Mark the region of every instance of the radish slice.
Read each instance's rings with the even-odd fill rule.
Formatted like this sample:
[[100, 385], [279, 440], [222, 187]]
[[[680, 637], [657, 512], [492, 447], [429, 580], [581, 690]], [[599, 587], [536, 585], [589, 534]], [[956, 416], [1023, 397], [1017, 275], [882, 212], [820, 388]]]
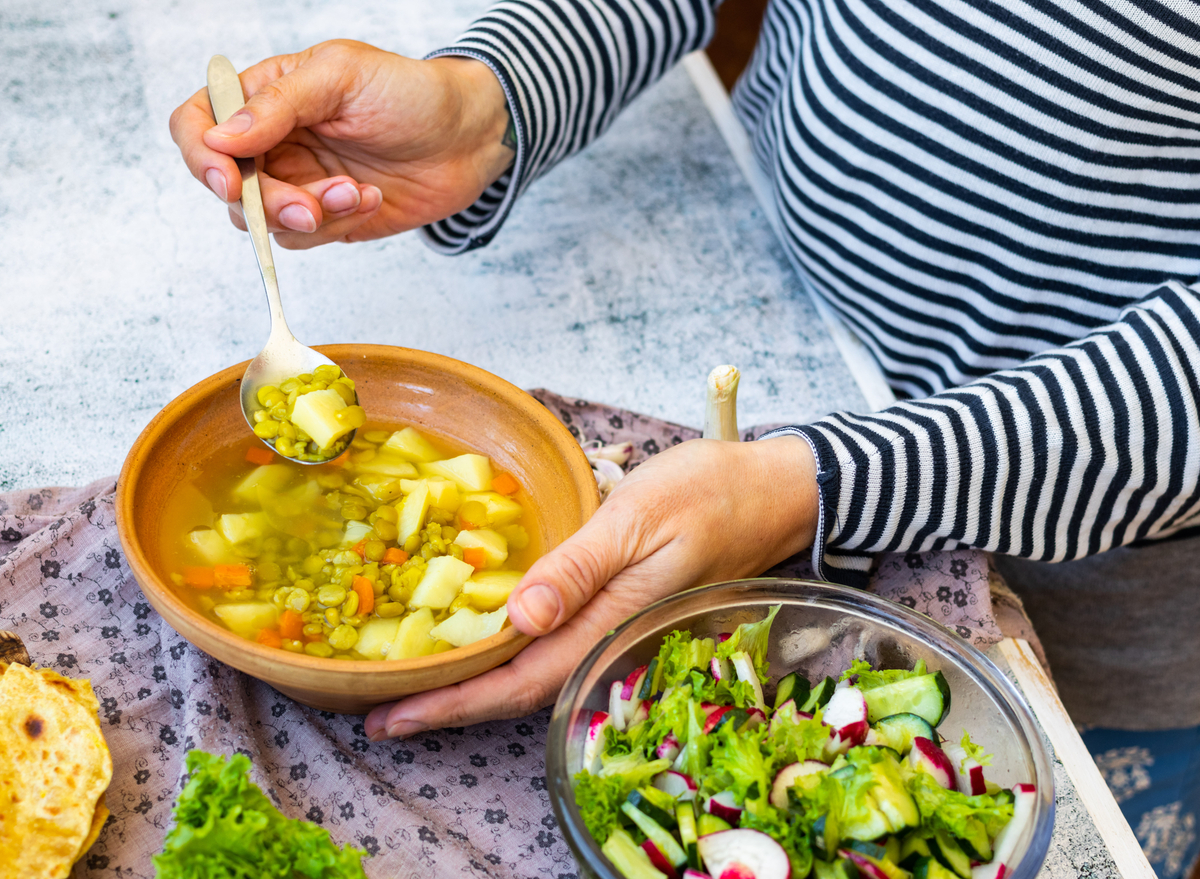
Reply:
[[655, 756], [660, 759], [665, 759], [674, 761], [679, 754], [681, 749], [678, 740], [673, 733], [668, 733], [667, 735], [656, 749]]
[[613, 725], [609, 714], [605, 712], [594, 712], [589, 723], [585, 741], [583, 756], [583, 768], [595, 775], [599, 771], [601, 763], [600, 759], [605, 742], [605, 729]]
[[789, 804], [787, 792], [800, 778], [829, 771], [829, 766], [821, 761], [811, 759], [790, 764], [781, 769], [774, 780], [770, 797], [770, 804], [779, 810], [787, 809]]
[[640, 700], [634, 703], [634, 708], [632, 714], [626, 718], [628, 726], [647, 720], [649, 716], [649, 712], [651, 703], [650, 700]]
[[755, 669], [751, 658], [747, 653], [739, 651], [731, 655], [730, 660], [738, 680], [750, 683], [754, 693], [755, 707], [765, 712], [766, 706], [762, 690], [761, 682]]
[[836, 690], [823, 711], [822, 718], [823, 722], [838, 731], [851, 725], [867, 721], [868, 717], [866, 701], [861, 691], [853, 688]]
[[726, 659], [721, 659], [714, 657], [710, 662], [710, 671], [715, 681], [728, 681], [733, 679], [734, 673], [731, 663]]
[[645, 851], [654, 867], [668, 877], [668, 879], [678, 879], [678, 874], [669, 860], [652, 840], [648, 839], [643, 842], [641, 847]]
[[852, 850], [838, 850], [840, 855], [850, 860], [859, 871], [859, 875], [865, 879], [890, 879], [887, 873], [869, 859], [860, 853]]
[[609, 708], [609, 714], [611, 718], [613, 726], [619, 731], [624, 731], [626, 726], [625, 719], [625, 707], [621, 697], [623, 685], [622, 681], [614, 681], [610, 687]]
[[694, 800], [697, 792], [697, 785], [689, 775], [673, 770], [668, 770], [655, 776], [653, 780], [653, 786], [659, 789], [681, 801], [689, 801]]
[[748, 708], [748, 718], [740, 728], [740, 731], [745, 731], [756, 728], [766, 723], [766, 718], [765, 713], [757, 708]]
[[1001, 830], [997, 836], [993, 845], [994, 854], [991, 862], [972, 868], [972, 879], [1003, 879], [1009, 871], [1008, 867], [1019, 843], [1032, 823], [1036, 805], [1037, 794], [1035, 784], [1021, 783], [1012, 788], [1014, 796], [1014, 816]]
[[707, 735], [712, 731], [723, 716], [730, 711], [733, 710], [733, 706], [722, 706], [708, 714], [703, 729], [703, 733]]
[[729, 639], [733, 635], [730, 633], [721, 633], [716, 636], [715, 643], [719, 645]]
[[970, 795], [986, 794], [987, 790], [983, 767], [979, 762], [969, 756], [966, 751], [961, 745], [947, 741], [942, 744], [942, 749], [951, 762], [956, 771], [956, 780], [957, 788], [960, 792]]
[[926, 772], [933, 776], [939, 785], [948, 790], [955, 790], [955, 775], [952, 763], [943, 751], [929, 739], [919, 736], [913, 738], [913, 746], [908, 755], [908, 761], [913, 768]]
[[731, 829], [700, 837], [697, 843], [700, 856], [714, 879], [790, 879], [791, 867], [786, 852], [778, 843], [765, 833], [750, 829]]
[[622, 689], [620, 699], [627, 701], [632, 700], [635, 694], [640, 690], [649, 666], [644, 665], [637, 668], [628, 675], [624, 682]]
[[689, 868], [683, 872], [683, 879], [713, 879], [710, 875], [701, 871]]
[[705, 811], [734, 825], [738, 823], [743, 810], [737, 803], [732, 791], [725, 790], [711, 796], [705, 803]]

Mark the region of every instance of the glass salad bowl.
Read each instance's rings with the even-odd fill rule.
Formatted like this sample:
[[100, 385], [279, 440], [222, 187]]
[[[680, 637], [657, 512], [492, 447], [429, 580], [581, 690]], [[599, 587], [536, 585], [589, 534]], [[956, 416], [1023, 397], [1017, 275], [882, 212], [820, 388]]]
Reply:
[[988, 780], [1007, 788], [1030, 781], [1037, 786], [1032, 815], [1007, 862], [1003, 879], [1034, 879], [1048, 851], [1054, 820], [1054, 791], [1051, 761], [1028, 707], [1009, 679], [982, 653], [954, 633], [912, 610], [871, 594], [827, 583], [767, 578], [715, 584], [683, 592], [653, 604], [620, 625], [596, 645], [566, 682], [552, 714], [547, 743], [547, 775], [552, 804], [567, 842], [586, 876], [623, 879], [590, 835], [575, 804], [572, 779], [583, 768], [584, 739], [593, 713], [609, 709], [609, 685], [652, 659], [667, 634], [676, 629], [689, 629], [694, 637], [713, 637], [765, 617], [772, 605], [783, 605], [772, 626], [768, 657], [771, 673], [767, 702], [771, 704], [773, 686], [784, 675], [797, 670], [815, 684], [828, 675], [836, 678], [855, 659], [867, 660], [876, 668], [911, 668], [918, 660], [943, 673], [952, 695], [950, 712], [938, 729], [955, 741], [964, 729], [994, 758], [986, 770]]

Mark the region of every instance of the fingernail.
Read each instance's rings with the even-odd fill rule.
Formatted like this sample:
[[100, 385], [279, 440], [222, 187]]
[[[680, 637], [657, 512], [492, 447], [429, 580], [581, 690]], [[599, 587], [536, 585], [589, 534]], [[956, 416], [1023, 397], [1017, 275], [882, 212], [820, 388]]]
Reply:
[[316, 221], [308, 209], [298, 204], [284, 206], [279, 213], [279, 218], [282, 224], [292, 230], [309, 233], [314, 232], [317, 227]]
[[361, 198], [358, 188], [350, 183], [342, 183], [332, 187], [324, 193], [321, 200], [322, 206], [325, 210], [331, 213], [340, 213], [359, 206]]
[[406, 738], [429, 729], [428, 725], [419, 721], [407, 720], [400, 720], [387, 727], [386, 736], [393, 738]]
[[376, 210], [381, 206], [383, 199], [383, 195], [381, 189], [372, 185], [364, 186], [361, 196], [361, 202], [359, 208], [359, 212], [370, 212]]
[[532, 627], [540, 633], [548, 631], [558, 616], [560, 604], [557, 592], [547, 585], [536, 584], [521, 592], [517, 600], [518, 607]]
[[253, 120], [249, 112], [243, 109], [238, 111], [224, 122], [216, 126], [213, 130], [216, 134], [225, 137], [237, 136], [246, 133], [252, 126]]
[[205, 172], [205, 180], [212, 191], [223, 201], [228, 202], [227, 188], [225, 179], [222, 173], [216, 169], [210, 169]]
[[368, 737], [371, 742], [379, 742], [388, 739], [388, 733], [386, 729], [381, 728], [381, 729], [370, 735]]

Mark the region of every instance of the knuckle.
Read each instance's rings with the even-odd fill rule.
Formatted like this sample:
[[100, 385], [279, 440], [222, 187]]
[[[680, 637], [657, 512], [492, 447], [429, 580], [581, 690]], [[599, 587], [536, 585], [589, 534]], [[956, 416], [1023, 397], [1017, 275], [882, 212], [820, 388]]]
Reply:
[[577, 545], [566, 550], [560, 558], [558, 568], [560, 588], [568, 602], [576, 606], [581, 606], [601, 587], [604, 567], [594, 551], [587, 546]]
[[518, 689], [511, 700], [512, 710], [511, 716], [520, 717], [534, 713], [549, 702], [550, 698], [544, 685], [538, 684], [526, 684]]

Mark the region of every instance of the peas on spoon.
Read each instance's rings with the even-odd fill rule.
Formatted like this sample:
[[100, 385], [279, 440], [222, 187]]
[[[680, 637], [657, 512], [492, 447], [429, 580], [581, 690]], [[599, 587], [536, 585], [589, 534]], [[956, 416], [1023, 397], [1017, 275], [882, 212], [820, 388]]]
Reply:
[[[271, 332], [265, 347], [250, 364], [241, 380], [240, 401], [243, 414], [256, 436], [280, 454], [306, 464], [319, 464], [339, 455], [365, 420], [353, 383], [331, 359], [299, 343], [289, 329], [283, 312], [254, 156], [235, 159], [242, 178], [241, 208], [257, 259], [271, 314]], [[237, 72], [225, 56], [215, 55], [208, 64], [207, 87], [216, 123], [221, 124], [245, 105], [244, 95]]]

